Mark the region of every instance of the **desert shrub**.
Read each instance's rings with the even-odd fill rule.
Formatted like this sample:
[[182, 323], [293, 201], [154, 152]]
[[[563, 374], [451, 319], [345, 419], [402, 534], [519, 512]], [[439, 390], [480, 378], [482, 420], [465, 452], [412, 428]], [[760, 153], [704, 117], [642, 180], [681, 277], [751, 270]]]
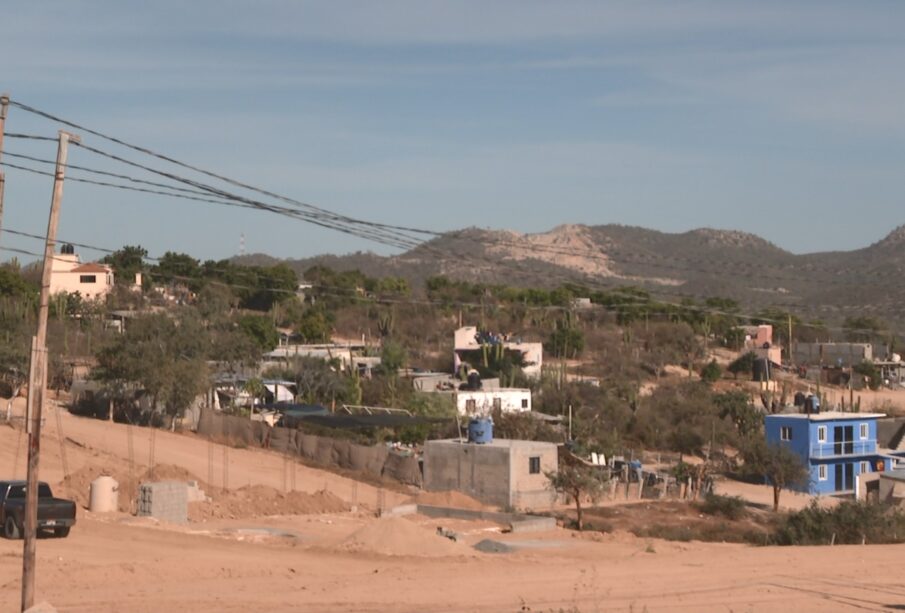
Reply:
[[703, 501], [697, 503], [698, 509], [703, 513], [710, 515], [718, 515], [734, 521], [739, 520], [745, 517], [747, 513], [746, 508], [746, 503], [742, 498], [735, 496], [726, 496], [711, 493], [706, 496]]
[[747, 352], [728, 365], [727, 369], [736, 379], [739, 374], [746, 374], [750, 375], [753, 371], [754, 362], [756, 358], [755, 354], [752, 352]]
[[712, 360], [704, 366], [701, 371], [700, 374], [702, 381], [709, 383], [713, 383], [721, 379], [722, 374], [722, 370], [715, 360]]
[[821, 508], [815, 502], [801, 511], [790, 513], [781, 519], [774, 533], [773, 540], [778, 545], [825, 545], [834, 542], [838, 544], [884, 544], [905, 542], [905, 512], [896, 507], [882, 504], [871, 504], [854, 501], [846, 501], [832, 508]]

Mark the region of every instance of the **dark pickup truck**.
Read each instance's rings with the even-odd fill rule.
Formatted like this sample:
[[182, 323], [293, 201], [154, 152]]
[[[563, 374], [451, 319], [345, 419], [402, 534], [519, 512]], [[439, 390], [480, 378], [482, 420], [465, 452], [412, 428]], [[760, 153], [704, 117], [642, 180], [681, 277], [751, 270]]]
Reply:
[[[73, 501], [53, 497], [50, 487], [45, 482], [40, 482], [38, 486], [38, 530], [50, 530], [57, 537], [63, 538], [68, 536], [71, 526], [75, 524], [76, 518], [76, 507]], [[3, 535], [9, 539], [19, 539], [23, 533], [26, 496], [26, 481], [22, 480], [0, 481], [0, 518], [3, 528]]]

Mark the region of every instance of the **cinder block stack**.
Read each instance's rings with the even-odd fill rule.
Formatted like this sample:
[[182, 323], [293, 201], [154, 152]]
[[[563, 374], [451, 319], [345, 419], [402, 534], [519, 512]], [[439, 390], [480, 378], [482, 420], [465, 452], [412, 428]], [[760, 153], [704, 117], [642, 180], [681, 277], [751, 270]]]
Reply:
[[140, 484], [138, 511], [138, 516], [149, 516], [159, 520], [174, 523], [186, 523], [188, 511], [188, 487], [185, 482], [173, 481], [157, 482]]

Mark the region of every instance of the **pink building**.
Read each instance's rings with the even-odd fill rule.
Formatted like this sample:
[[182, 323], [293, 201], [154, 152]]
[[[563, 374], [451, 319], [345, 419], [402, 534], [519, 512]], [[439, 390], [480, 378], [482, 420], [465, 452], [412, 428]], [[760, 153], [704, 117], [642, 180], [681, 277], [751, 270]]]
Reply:
[[82, 263], [71, 245], [63, 245], [60, 253], [55, 255], [52, 264], [52, 271], [50, 285], [50, 291], [51, 295], [62, 292], [71, 293], [78, 293], [85, 299], [91, 300], [103, 298], [110, 292], [114, 284], [114, 274], [111, 267], [97, 263]]

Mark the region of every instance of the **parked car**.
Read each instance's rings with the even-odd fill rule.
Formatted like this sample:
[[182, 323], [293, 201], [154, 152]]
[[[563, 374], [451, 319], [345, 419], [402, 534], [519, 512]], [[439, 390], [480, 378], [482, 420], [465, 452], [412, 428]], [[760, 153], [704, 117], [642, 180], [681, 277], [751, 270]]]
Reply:
[[[38, 482], [38, 531], [51, 531], [56, 537], [65, 538], [76, 521], [76, 506], [73, 501], [54, 497], [48, 483]], [[26, 497], [26, 488], [27, 482], [23, 480], [0, 481], [0, 522], [3, 528], [3, 535], [9, 539], [18, 539], [23, 535]]]

